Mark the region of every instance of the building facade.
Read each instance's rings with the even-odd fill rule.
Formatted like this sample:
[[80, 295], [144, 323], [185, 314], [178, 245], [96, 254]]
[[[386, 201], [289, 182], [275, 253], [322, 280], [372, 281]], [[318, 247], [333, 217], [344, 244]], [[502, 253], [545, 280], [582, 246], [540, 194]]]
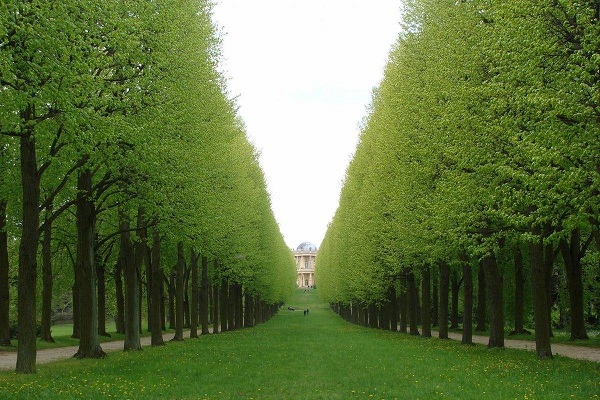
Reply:
[[294, 254], [297, 270], [297, 286], [301, 288], [309, 288], [315, 286], [314, 273], [315, 275], [315, 264], [317, 252], [317, 248], [312, 242], [303, 242], [294, 250]]

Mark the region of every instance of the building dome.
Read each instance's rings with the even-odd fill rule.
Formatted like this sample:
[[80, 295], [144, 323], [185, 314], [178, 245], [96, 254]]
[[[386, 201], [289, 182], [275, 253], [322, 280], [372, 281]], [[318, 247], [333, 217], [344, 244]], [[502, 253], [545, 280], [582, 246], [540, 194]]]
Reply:
[[317, 250], [317, 248], [313, 243], [309, 242], [303, 242], [297, 247], [297, 251], [308, 251], [308, 252]]

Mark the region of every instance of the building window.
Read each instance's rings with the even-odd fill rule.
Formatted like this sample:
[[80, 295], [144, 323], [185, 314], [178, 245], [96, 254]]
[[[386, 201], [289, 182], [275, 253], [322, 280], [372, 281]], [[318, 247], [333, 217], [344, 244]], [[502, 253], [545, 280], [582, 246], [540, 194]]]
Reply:
[[305, 269], [309, 269], [309, 261], [305, 261]]

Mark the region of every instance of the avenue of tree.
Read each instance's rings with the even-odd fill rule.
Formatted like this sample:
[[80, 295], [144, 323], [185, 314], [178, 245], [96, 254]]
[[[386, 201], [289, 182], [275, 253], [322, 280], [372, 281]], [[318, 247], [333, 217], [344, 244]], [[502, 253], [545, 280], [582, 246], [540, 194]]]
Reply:
[[586, 339], [588, 324], [598, 324], [600, 301], [600, 0], [574, 1], [570, 0], [502, 2], [486, 0], [406, 0], [402, 32], [390, 55], [381, 85], [376, 89], [353, 161], [348, 167], [339, 205], [321, 246], [316, 271], [320, 294], [349, 320], [382, 328], [431, 336], [431, 325], [438, 325], [439, 336], [446, 339], [449, 327], [458, 328], [461, 315], [463, 343], [470, 343], [473, 331], [490, 329], [489, 347], [504, 347], [505, 326], [520, 334], [530, 322], [535, 329], [537, 357], [552, 358], [550, 339], [554, 325], [566, 323], [572, 339]]
[[211, 321], [215, 332], [249, 326], [267, 319], [294, 288], [295, 272], [293, 257], [282, 237], [271, 210], [270, 200], [256, 150], [249, 142], [219, 70], [219, 39], [211, 19], [210, 1], [160, 0], [146, 2], [11, 0], [0, 2], [0, 345], [11, 345], [10, 327], [15, 321], [18, 334], [17, 372], [30, 373], [36, 370], [36, 328], [42, 340], [52, 341], [50, 326], [57, 302], [68, 303], [74, 314], [73, 336], [81, 339], [77, 357], [103, 357], [98, 335], [106, 335], [106, 316], [115, 317], [118, 331], [126, 335], [124, 350], [140, 349], [141, 319], [147, 320], [153, 345], [161, 345], [166, 322], [176, 329], [175, 339], [183, 340], [183, 326], [191, 327], [191, 337], [208, 333]]

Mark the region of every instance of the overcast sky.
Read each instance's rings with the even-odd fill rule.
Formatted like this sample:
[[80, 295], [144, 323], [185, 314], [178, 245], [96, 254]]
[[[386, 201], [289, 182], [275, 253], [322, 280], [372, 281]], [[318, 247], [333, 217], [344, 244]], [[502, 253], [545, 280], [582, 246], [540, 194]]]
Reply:
[[366, 114], [372, 91], [380, 82], [389, 52], [400, 31], [400, 0], [218, 0], [214, 10], [214, 19], [223, 32], [223, 69], [231, 95], [238, 96], [239, 114], [245, 122], [249, 138], [261, 153], [260, 162], [265, 174], [275, 216], [288, 246], [295, 249], [303, 241], [310, 241], [319, 246], [338, 205], [339, 195], [347, 166], [356, 147], [360, 123]]

